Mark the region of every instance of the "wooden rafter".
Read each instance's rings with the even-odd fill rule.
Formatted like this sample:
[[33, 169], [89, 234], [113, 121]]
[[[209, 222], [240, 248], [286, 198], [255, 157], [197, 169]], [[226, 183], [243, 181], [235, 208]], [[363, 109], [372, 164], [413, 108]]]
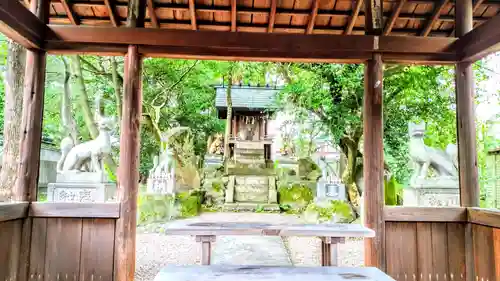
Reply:
[[316, 17], [318, 13], [319, 4], [319, 0], [313, 0], [312, 8], [311, 13], [309, 19], [308, 25], [306, 30], [306, 34], [311, 34], [314, 28]]
[[[472, 13], [474, 14], [474, 13], [480, 6], [485, 0], [478, 0], [474, 2]], [[454, 27], [452, 31], [451, 31], [449, 36], [454, 36], [455, 34], [456, 28]]]
[[237, 17], [237, 0], [231, 0], [231, 31], [234, 32], [236, 31]]
[[270, 33], [274, 32], [273, 31], [275, 21], [277, 6], [277, 0], [272, 0], [271, 5], [271, 7], [269, 15], [269, 20], [267, 32]]
[[356, 0], [356, 2], [353, 10], [352, 15], [350, 18], [345, 31], [344, 30], [344, 34], [349, 35], [352, 33], [353, 29], [360, 11], [361, 7], [363, 3], [363, 0]]
[[108, 11], [108, 12], [110, 19], [111, 23], [112, 21], [113, 26], [117, 27], [120, 25], [119, 20], [118, 22], [114, 11], [114, 7], [112, 3], [110, 2], [113, 0], [104, 0], [104, 2]]
[[0, 32], [27, 48], [40, 48], [42, 45], [45, 32], [45, 24], [18, 1], [0, 1]]
[[400, 0], [398, 4], [394, 10], [391, 16], [387, 22], [385, 27], [384, 30], [383, 35], [389, 35], [400, 13], [403, 7], [406, 2], [406, 0]]
[[189, 0], [189, 7], [191, 22], [191, 26], [193, 30], [197, 30], [196, 12], [195, 4], [194, 0]]
[[420, 34], [420, 35], [424, 37], [428, 36], [430, 32], [431, 32], [434, 25], [439, 19], [441, 12], [441, 11], [446, 4], [448, 4], [449, 0], [441, 0], [440, 3], [436, 3], [435, 10], [434, 8], [433, 14], [431, 18], [428, 22], [427, 24]]
[[61, 3], [65, 11], [67, 16], [72, 24], [75, 25], [79, 25], [80, 23], [80, 22], [77, 16], [73, 11], [70, 4], [69, 5], [68, 0], [61, 0]]
[[154, 26], [152, 27], [158, 28], [160, 27], [158, 21], [155, 10], [154, 0], [147, 0], [148, 13], [149, 13], [152, 25]]

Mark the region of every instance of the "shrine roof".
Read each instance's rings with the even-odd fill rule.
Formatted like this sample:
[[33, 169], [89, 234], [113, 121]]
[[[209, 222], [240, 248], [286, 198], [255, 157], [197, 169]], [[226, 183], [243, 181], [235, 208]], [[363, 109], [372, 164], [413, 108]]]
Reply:
[[[259, 87], [245, 86], [233, 85], [231, 91], [232, 108], [245, 109], [254, 111], [274, 108], [278, 105], [276, 100], [277, 95], [281, 88], [271, 87]], [[227, 91], [227, 86], [216, 86], [216, 99], [215, 106], [219, 109], [223, 109], [227, 108], [227, 101], [226, 97]]]

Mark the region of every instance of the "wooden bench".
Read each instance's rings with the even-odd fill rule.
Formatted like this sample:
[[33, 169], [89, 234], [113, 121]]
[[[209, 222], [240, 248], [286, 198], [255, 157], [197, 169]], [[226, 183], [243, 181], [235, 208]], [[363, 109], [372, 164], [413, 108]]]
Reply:
[[228, 235], [285, 236], [320, 237], [322, 245], [321, 248], [322, 253], [321, 266], [337, 266], [338, 262], [338, 244], [345, 242], [345, 238], [350, 237], [374, 237], [374, 231], [362, 226], [358, 224], [278, 224], [230, 222], [191, 222], [181, 221], [172, 223], [165, 228], [165, 234], [170, 235], [191, 235], [196, 237], [196, 241], [202, 243], [202, 265], [209, 265], [211, 261], [211, 243], [216, 241], [216, 236]]
[[350, 268], [330, 267], [289, 267], [267, 266], [236, 266], [232, 265], [190, 266], [172, 266], [164, 267], [155, 277], [154, 281], [257, 281], [303, 281], [307, 280], [314, 281], [395, 281], [391, 277], [378, 269], [373, 267]]

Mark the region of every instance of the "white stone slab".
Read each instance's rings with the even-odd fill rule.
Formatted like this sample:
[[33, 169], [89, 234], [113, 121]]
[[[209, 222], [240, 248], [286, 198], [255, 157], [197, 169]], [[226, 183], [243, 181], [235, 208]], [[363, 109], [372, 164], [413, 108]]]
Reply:
[[394, 281], [394, 279], [375, 267], [350, 268], [334, 267], [302, 267], [280, 266], [251, 266], [221, 265], [199, 266], [194, 265], [188, 266], [178, 266], [172, 265], [162, 269], [155, 278], [154, 281], [248, 281], [302, 281], [306, 280], [323, 281], [346, 281], [350, 280], [365, 281]]

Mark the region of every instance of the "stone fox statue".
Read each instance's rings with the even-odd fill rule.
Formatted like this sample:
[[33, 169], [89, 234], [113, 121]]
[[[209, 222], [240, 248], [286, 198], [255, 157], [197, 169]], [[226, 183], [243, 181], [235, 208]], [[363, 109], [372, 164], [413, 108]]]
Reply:
[[113, 122], [112, 118], [100, 117], [98, 123], [99, 134], [96, 139], [91, 140], [77, 145], [75, 146], [72, 139], [68, 137], [62, 140], [61, 145], [61, 157], [57, 165], [57, 171], [62, 172], [72, 170], [95, 172], [99, 172], [103, 170], [103, 164], [102, 159], [111, 153], [111, 148], [110, 133]]
[[424, 144], [425, 126], [423, 122], [419, 124], [409, 123], [409, 133], [410, 137], [409, 150], [410, 156], [415, 164], [415, 169], [412, 179], [421, 178], [425, 178], [427, 175], [429, 167], [432, 167], [436, 172], [439, 177], [445, 176], [452, 177], [456, 177], [458, 168], [457, 147], [453, 144], [448, 145], [445, 151], [430, 147]]

